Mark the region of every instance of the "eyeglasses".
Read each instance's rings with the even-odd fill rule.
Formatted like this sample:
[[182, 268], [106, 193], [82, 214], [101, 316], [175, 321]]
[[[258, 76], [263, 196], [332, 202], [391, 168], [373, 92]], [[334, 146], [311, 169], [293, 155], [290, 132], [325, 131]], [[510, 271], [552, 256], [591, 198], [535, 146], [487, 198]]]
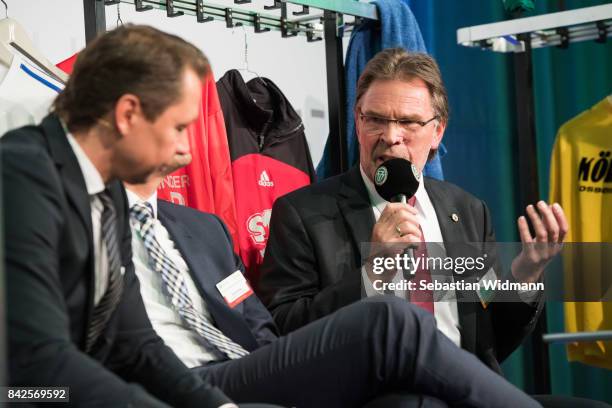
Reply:
[[359, 116], [364, 122], [366, 132], [371, 133], [378, 133], [383, 131], [392, 123], [396, 124], [399, 128], [407, 132], [415, 133], [419, 131], [428, 124], [433, 121], [439, 119], [437, 115], [426, 121], [422, 121], [406, 119], [393, 119], [377, 116], [364, 114], [360, 111]]

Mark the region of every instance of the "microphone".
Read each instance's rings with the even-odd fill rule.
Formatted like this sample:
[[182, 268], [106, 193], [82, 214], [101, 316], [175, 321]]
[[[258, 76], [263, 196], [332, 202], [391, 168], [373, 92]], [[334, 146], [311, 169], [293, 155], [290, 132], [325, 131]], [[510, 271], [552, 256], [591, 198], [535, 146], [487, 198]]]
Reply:
[[[390, 202], [400, 202], [405, 204], [408, 198], [413, 197], [419, 186], [420, 180], [422, 176], [420, 171], [410, 161], [400, 158], [395, 158], [386, 161], [379, 166], [375, 172], [374, 181], [376, 190], [381, 197]], [[403, 254], [407, 254], [410, 258], [414, 258], [414, 250], [418, 246], [415, 244], [410, 244], [404, 249]], [[408, 281], [413, 279], [415, 275], [406, 270], [402, 270], [403, 278]]]
[[397, 202], [406, 203], [407, 198], [413, 197], [418, 188], [422, 176], [420, 171], [410, 161], [400, 158], [395, 158], [386, 161], [379, 166], [376, 171], [374, 177], [374, 182], [376, 190], [381, 197], [390, 202]]

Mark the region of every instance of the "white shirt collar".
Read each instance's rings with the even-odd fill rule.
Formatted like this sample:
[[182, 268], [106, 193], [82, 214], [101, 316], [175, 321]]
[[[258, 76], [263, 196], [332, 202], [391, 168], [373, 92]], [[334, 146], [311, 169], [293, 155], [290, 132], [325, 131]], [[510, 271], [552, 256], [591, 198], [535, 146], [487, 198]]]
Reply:
[[128, 200], [128, 204], [131, 209], [135, 205], [139, 203], [146, 203], [150, 204], [153, 210], [153, 214], [154, 218], [157, 218], [157, 214], [158, 210], [157, 205], [157, 191], [154, 192], [149, 198], [145, 200], [140, 197], [136, 194], [128, 189], [126, 189], [127, 196]]
[[[365, 173], [365, 172], [360, 164], [360, 172], [368, 193], [369, 198], [372, 205], [376, 207], [382, 212], [388, 203], [386, 200], [379, 195], [373, 183]], [[416, 198], [417, 204], [425, 202], [427, 195], [424, 185], [424, 177], [421, 177], [418, 188], [415, 194]]]
[[66, 132], [68, 140], [76, 157], [83, 175], [89, 196], [95, 195], [104, 191], [105, 185], [101, 175], [74, 137], [68, 132]]

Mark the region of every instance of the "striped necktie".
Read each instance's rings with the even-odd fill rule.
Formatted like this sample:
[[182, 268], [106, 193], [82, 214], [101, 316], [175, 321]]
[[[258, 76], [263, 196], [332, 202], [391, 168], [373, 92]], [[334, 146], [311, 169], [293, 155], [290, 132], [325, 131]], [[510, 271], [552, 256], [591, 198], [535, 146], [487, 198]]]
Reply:
[[94, 308], [90, 324], [87, 331], [85, 348], [88, 353], [92, 351], [121, 299], [123, 288], [123, 277], [121, 273], [121, 260], [117, 236], [117, 216], [112, 198], [108, 189], [107, 189], [97, 195], [103, 204], [103, 210], [101, 220], [101, 237], [106, 249], [108, 258], [108, 285], [106, 291], [98, 303]]
[[184, 276], [169, 258], [155, 237], [154, 232], [155, 219], [150, 204], [137, 203], [131, 209], [131, 215], [137, 222], [135, 228], [143, 242], [149, 257], [148, 261], [153, 270], [161, 274], [164, 291], [169, 298], [174, 308], [189, 327], [199, 334], [201, 338], [216, 350], [231, 359], [236, 359], [249, 354], [243, 347], [226, 336], [195, 309], [192, 301], [189, 296]]
[[[421, 241], [417, 247], [413, 251], [413, 255], [415, 259], [422, 258], [418, 268], [417, 268], [413, 279], [417, 284], [418, 289], [410, 292], [410, 302], [432, 313], [434, 313], [433, 291], [425, 289], [420, 289], [420, 282], [423, 281], [428, 284], [432, 282], [431, 274], [427, 267], [423, 265], [428, 256], [427, 249], [427, 244], [421, 227], [419, 224], [419, 229], [421, 237]], [[416, 196], [412, 196], [408, 201], [408, 204], [414, 207], [416, 203]]]

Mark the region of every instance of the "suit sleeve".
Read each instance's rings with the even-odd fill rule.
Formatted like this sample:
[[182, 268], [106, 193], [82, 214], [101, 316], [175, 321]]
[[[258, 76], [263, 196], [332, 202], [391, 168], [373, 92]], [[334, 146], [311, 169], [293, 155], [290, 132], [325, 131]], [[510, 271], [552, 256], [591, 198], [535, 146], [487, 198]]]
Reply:
[[[60, 181], [52, 176], [57, 173], [47, 155], [40, 149], [20, 146], [16, 147], [2, 146], [3, 203], [5, 226], [8, 344], [10, 385], [15, 386], [70, 386], [70, 402], [77, 406], [124, 406], [135, 401], [146, 407], [166, 407], [137, 387], [130, 386], [95, 360], [80, 351], [71, 340], [69, 329], [69, 317], [60, 282], [59, 257], [61, 253], [60, 243], [62, 238], [63, 215], [61, 208], [67, 204], [57, 192], [61, 190]], [[34, 170], [31, 163], [37, 163]]]
[[62, 187], [54, 166], [46, 153], [40, 148], [29, 146], [4, 144], [1, 149], [2, 157], [3, 204], [5, 227], [7, 312], [10, 386], [61, 386], [70, 388], [70, 401], [72, 405], [85, 407], [114, 406], [169, 407], [136, 385], [126, 383], [123, 379], [80, 350], [71, 339], [69, 310], [65, 301], [60, 278], [60, 261], [67, 203], [61, 191]]
[[285, 334], [333, 312], [342, 307], [359, 300], [362, 291], [359, 267], [352, 271], [352, 278], [344, 279], [324, 287], [319, 278], [319, 261], [313, 244], [307, 232], [300, 214], [286, 197], [281, 197], [274, 203], [270, 225], [270, 234], [263, 263], [261, 269], [260, 292], [263, 301], [271, 312], [281, 332]]
[[[244, 301], [243, 316], [246, 322], [254, 336], [258, 344], [261, 346], [268, 344], [274, 341], [278, 338], [278, 330], [270, 313], [254, 293]], [[227, 227], [216, 215], [215, 217], [223, 231], [228, 242], [228, 251], [234, 259], [234, 270], [239, 270], [245, 275], [245, 268], [239, 256], [233, 252], [232, 241], [231, 236]]]
[[[518, 293], [516, 293], [516, 302], [510, 302], [506, 301], [494, 302], [490, 306], [497, 356], [497, 360], [501, 362], [507, 357], [521, 344], [524, 339], [533, 329], [542, 310], [544, 303], [544, 297], [540, 296], [532, 305], [521, 301]], [[484, 231], [485, 242], [494, 244], [496, 240], [488, 208], [484, 202], [481, 202], [484, 221]], [[500, 270], [499, 262], [496, 262], [496, 269]]]

